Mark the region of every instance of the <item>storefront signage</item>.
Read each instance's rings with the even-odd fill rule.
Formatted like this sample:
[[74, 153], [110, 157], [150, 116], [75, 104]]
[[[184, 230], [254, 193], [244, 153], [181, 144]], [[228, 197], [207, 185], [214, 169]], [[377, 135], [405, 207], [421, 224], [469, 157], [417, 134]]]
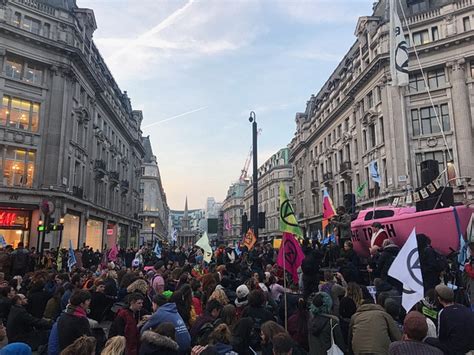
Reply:
[[17, 217], [17, 214], [12, 212], [0, 211], [0, 227], [4, 227], [7, 226], [9, 227], [13, 225]]
[[106, 234], [107, 232], [108, 237], [109, 236], [113, 235], [114, 231], [113, 229], [107, 229]]

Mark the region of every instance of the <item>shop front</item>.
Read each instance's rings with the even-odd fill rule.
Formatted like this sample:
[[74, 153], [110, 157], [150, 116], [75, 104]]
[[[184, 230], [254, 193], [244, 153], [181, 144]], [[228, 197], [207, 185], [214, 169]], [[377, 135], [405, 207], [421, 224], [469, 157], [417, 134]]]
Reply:
[[4, 208], [0, 208], [0, 242], [4, 245], [12, 245], [15, 249], [19, 242], [28, 243], [30, 230], [32, 210], [28, 210]]
[[93, 248], [93, 250], [97, 250], [102, 251], [103, 232], [104, 222], [100, 220], [90, 218], [87, 222], [86, 227], [86, 235], [85, 244], [88, 246]]
[[116, 244], [117, 240], [118, 231], [118, 227], [116, 223], [112, 222], [109, 222], [107, 225], [107, 229], [106, 233], [107, 235], [106, 244], [108, 249], [109, 249], [114, 245]]
[[69, 213], [64, 216], [64, 226], [61, 244], [61, 248], [68, 249], [71, 241], [73, 248], [79, 248], [80, 222], [80, 215]]

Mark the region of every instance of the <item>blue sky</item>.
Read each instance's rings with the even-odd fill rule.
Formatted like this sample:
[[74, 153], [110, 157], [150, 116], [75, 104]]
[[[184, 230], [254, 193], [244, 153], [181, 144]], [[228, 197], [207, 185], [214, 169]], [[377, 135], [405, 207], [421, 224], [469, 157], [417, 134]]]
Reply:
[[173, 209], [182, 209], [187, 194], [190, 208], [203, 208], [209, 195], [223, 201], [230, 184], [238, 179], [251, 144], [251, 126], [248, 121], [249, 110], [255, 110], [262, 133], [259, 139], [259, 165], [290, 142], [295, 130], [295, 112], [304, 111], [306, 102], [312, 93], [316, 93], [335, 68], [355, 39], [354, 30], [359, 16], [371, 15], [372, 0], [97, 0], [78, 0], [78, 6], [94, 9], [98, 28], [93, 37], [121, 89], [126, 90], [131, 98], [134, 109], [143, 110], [144, 120], [142, 124], [144, 135], [151, 135], [154, 152], [157, 157], [169, 205]]

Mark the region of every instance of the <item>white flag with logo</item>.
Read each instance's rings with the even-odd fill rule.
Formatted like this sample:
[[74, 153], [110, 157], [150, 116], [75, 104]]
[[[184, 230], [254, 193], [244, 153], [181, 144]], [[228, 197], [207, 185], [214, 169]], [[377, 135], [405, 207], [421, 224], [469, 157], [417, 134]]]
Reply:
[[398, 280], [403, 284], [402, 305], [405, 309], [408, 313], [416, 303], [424, 297], [423, 277], [422, 276], [415, 228], [414, 228], [392, 264], [388, 272], [388, 275]]
[[397, 10], [397, 0], [390, 0], [390, 63], [392, 82], [392, 86], [405, 86], [409, 84], [408, 65], [408, 44], [406, 43], [400, 19]]
[[204, 232], [203, 236], [194, 244], [204, 250], [203, 258], [205, 262], [210, 263], [213, 254], [212, 249], [209, 243], [209, 239], [207, 233], [208, 232]]

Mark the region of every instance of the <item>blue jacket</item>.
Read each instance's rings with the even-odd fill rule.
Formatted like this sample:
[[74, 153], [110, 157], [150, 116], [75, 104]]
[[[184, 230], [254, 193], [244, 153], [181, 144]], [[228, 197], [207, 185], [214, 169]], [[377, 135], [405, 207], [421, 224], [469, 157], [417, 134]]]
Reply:
[[59, 355], [59, 344], [58, 327], [57, 322], [55, 322], [52, 328], [49, 336], [48, 345], [48, 355]]
[[175, 335], [176, 341], [179, 346], [179, 352], [184, 353], [191, 349], [191, 337], [185, 323], [182, 318], [179, 314], [175, 303], [166, 303], [157, 309], [157, 310], [151, 317], [143, 326], [141, 330], [142, 335], [144, 331], [154, 328], [160, 324], [167, 322], [172, 323], [175, 327]]

